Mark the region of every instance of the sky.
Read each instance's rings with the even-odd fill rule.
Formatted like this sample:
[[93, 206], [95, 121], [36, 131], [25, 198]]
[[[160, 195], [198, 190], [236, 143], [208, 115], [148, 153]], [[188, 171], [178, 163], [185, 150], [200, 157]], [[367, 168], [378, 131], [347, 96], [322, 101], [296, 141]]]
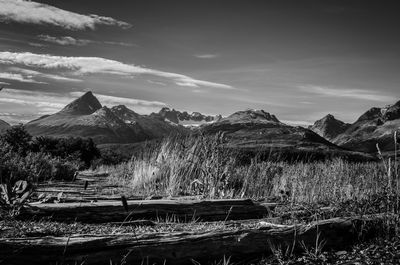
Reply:
[[394, 1], [316, 0], [250, 0], [109, 0], [50, 0], [42, 1], [0, 0], [0, 87], [4, 87], [0, 94], [0, 118], [13, 124], [29, 121], [43, 115], [57, 112], [64, 106], [87, 91], [92, 91], [104, 106], [123, 104], [142, 114], [154, 112], [166, 106], [180, 110], [195, 111], [226, 116], [238, 110], [261, 109], [276, 115], [282, 122], [298, 125], [310, 124], [329, 113], [346, 122], [353, 122], [364, 112], [374, 106], [383, 107], [400, 99], [400, 17]]

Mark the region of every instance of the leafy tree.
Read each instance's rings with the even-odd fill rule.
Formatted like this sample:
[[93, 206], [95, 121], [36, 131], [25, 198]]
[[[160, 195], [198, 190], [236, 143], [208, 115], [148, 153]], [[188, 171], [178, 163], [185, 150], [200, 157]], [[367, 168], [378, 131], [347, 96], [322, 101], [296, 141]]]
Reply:
[[1, 141], [6, 144], [7, 144], [11, 147], [12, 151], [17, 152], [20, 154], [25, 155], [30, 149], [30, 145], [32, 138], [32, 136], [26, 131], [25, 127], [21, 124], [22, 125], [17, 125], [10, 128], [3, 133], [0, 137], [0, 141]]

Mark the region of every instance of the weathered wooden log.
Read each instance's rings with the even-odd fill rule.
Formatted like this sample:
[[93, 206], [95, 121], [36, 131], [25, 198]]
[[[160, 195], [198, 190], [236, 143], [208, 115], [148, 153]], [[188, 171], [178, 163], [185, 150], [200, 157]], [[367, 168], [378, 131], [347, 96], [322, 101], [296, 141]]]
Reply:
[[357, 240], [360, 231], [367, 232], [376, 227], [377, 222], [383, 223], [385, 219], [381, 217], [367, 218], [336, 218], [312, 223], [308, 225], [294, 225], [290, 226], [265, 224], [259, 228], [228, 231], [219, 231], [203, 233], [188, 232], [184, 233], [166, 233], [146, 235], [136, 235], [132, 234], [103, 236], [81, 235], [76, 235], [69, 237], [17, 238], [0, 239], [0, 260], [9, 265], [32, 264], [79, 264], [83, 261], [87, 264], [110, 264], [110, 260], [114, 262], [119, 262], [125, 258], [127, 264], [152, 264], [191, 264], [192, 259], [207, 265], [211, 261], [220, 260], [224, 257], [231, 257], [232, 261], [238, 261], [270, 254], [272, 245], [275, 248], [289, 248], [295, 251], [303, 251], [303, 244], [308, 247], [314, 247], [317, 239], [325, 242], [324, 248], [335, 249], [343, 249]]
[[[142, 219], [149, 219], [151, 220], [172, 218], [183, 221], [191, 221], [195, 220], [202, 221], [211, 221], [253, 219], [262, 218], [268, 216], [269, 210], [267, 206], [257, 204], [250, 200], [233, 199], [231, 200], [186, 201], [168, 200], [150, 200], [138, 201], [132, 200], [128, 201], [128, 210], [127, 212], [120, 201], [106, 201], [90, 203], [85, 202], [81, 203], [63, 203], [57, 204], [51, 203], [35, 204], [30, 207], [25, 209], [20, 216], [21, 218], [44, 217], [51, 217], [52, 220], [64, 222], [102, 223], [109, 222], [117, 222]], [[271, 203], [270, 207], [274, 207]]]

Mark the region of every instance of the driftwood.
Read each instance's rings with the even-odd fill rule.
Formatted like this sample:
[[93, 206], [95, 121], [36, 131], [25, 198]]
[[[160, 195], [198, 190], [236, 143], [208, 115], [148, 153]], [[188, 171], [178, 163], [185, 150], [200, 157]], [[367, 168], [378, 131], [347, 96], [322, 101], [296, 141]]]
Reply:
[[[24, 210], [20, 216], [21, 218], [48, 217], [55, 221], [93, 223], [118, 222], [142, 219], [148, 219], [152, 220], [173, 218], [177, 220], [186, 221], [216, 221], [250, 219], [254, 219], [266, 217], [269, 213], [268, 206], [257, 204], [250, 200], [234, 199], [230, 200], [187, 201], [167, 200], [151, 200], [137, 201], [133, 200], [127, 201], [128, 205], [128, 212], [120, 201], [106, 201], [90, 203], [86, 202], [80, 203], [64, 203], [56, 204], [52, 203], [34, 204]], [[274, 204], [270, 204], [270, 208], [274, 208]]]
[[261, 224], [261, 228], [253, 229], [242, 229], [230, 231], [218, 231], [203, 233], [166, 233], [146, 235], [136, 235], [132, 234], [103, 236], [83, 235], [76, 235], [69, 237], [18, 238], [0, 239], [0, 259], [6, 264], [14, 265], [25, 264], [73, 264], [79, 264], [83, 261], [87, 264], [110, 264], [110, 260], [114, 262], [120, 262], [125, 256], [126, 264], [193, 264], [190, 260], [195, 260], [203, 264], [229, 257], [235, 262], [270, 254], [272, 245], [275, 248], [287, 248], [303, 252], [302, 245], [309, 247], [315, 246], [318, 233], [320, 240], [325, 242], [325, 248], [341, 250], [356, 241], [360, 231], [367, 232], [375, 228], [377, 223], [383, 224], [384, 217], [374, 217], [364, 218], [336, 218], [312, 223], [308, 225], [289, 226], [283, 225]]

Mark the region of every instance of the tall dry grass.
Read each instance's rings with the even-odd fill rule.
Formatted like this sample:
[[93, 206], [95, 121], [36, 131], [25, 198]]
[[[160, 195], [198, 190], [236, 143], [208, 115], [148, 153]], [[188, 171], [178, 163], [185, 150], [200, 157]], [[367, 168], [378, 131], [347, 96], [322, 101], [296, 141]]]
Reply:
[[375, 194], [387, 192], [389, 187], [398, 187], [398, 173], [397, 163], [386, 163], [370, 162], [362, 163], [350, 162], [340, 159], [316, 162], [299, 162], [295, 163], [262, 161], [255, 157], [249, 164], [243, 165], [242, 161], [231, 151], [223, 147], [224, 139], [222, 133], [212, 137], [181, 137], [177, 136], [164, 139], [158, 146], [150, 146], [143, 152], [128, 162], [113, 166], [103, 167], [97, 170], [105, 171], [110, 174], [109, 182], [130, 188], [134, 195], [159, 195], [168, 196], [197, 195], [203, 198], [268, 198], [273, 197], [297, 203], [336, 202], [367, 198]]

